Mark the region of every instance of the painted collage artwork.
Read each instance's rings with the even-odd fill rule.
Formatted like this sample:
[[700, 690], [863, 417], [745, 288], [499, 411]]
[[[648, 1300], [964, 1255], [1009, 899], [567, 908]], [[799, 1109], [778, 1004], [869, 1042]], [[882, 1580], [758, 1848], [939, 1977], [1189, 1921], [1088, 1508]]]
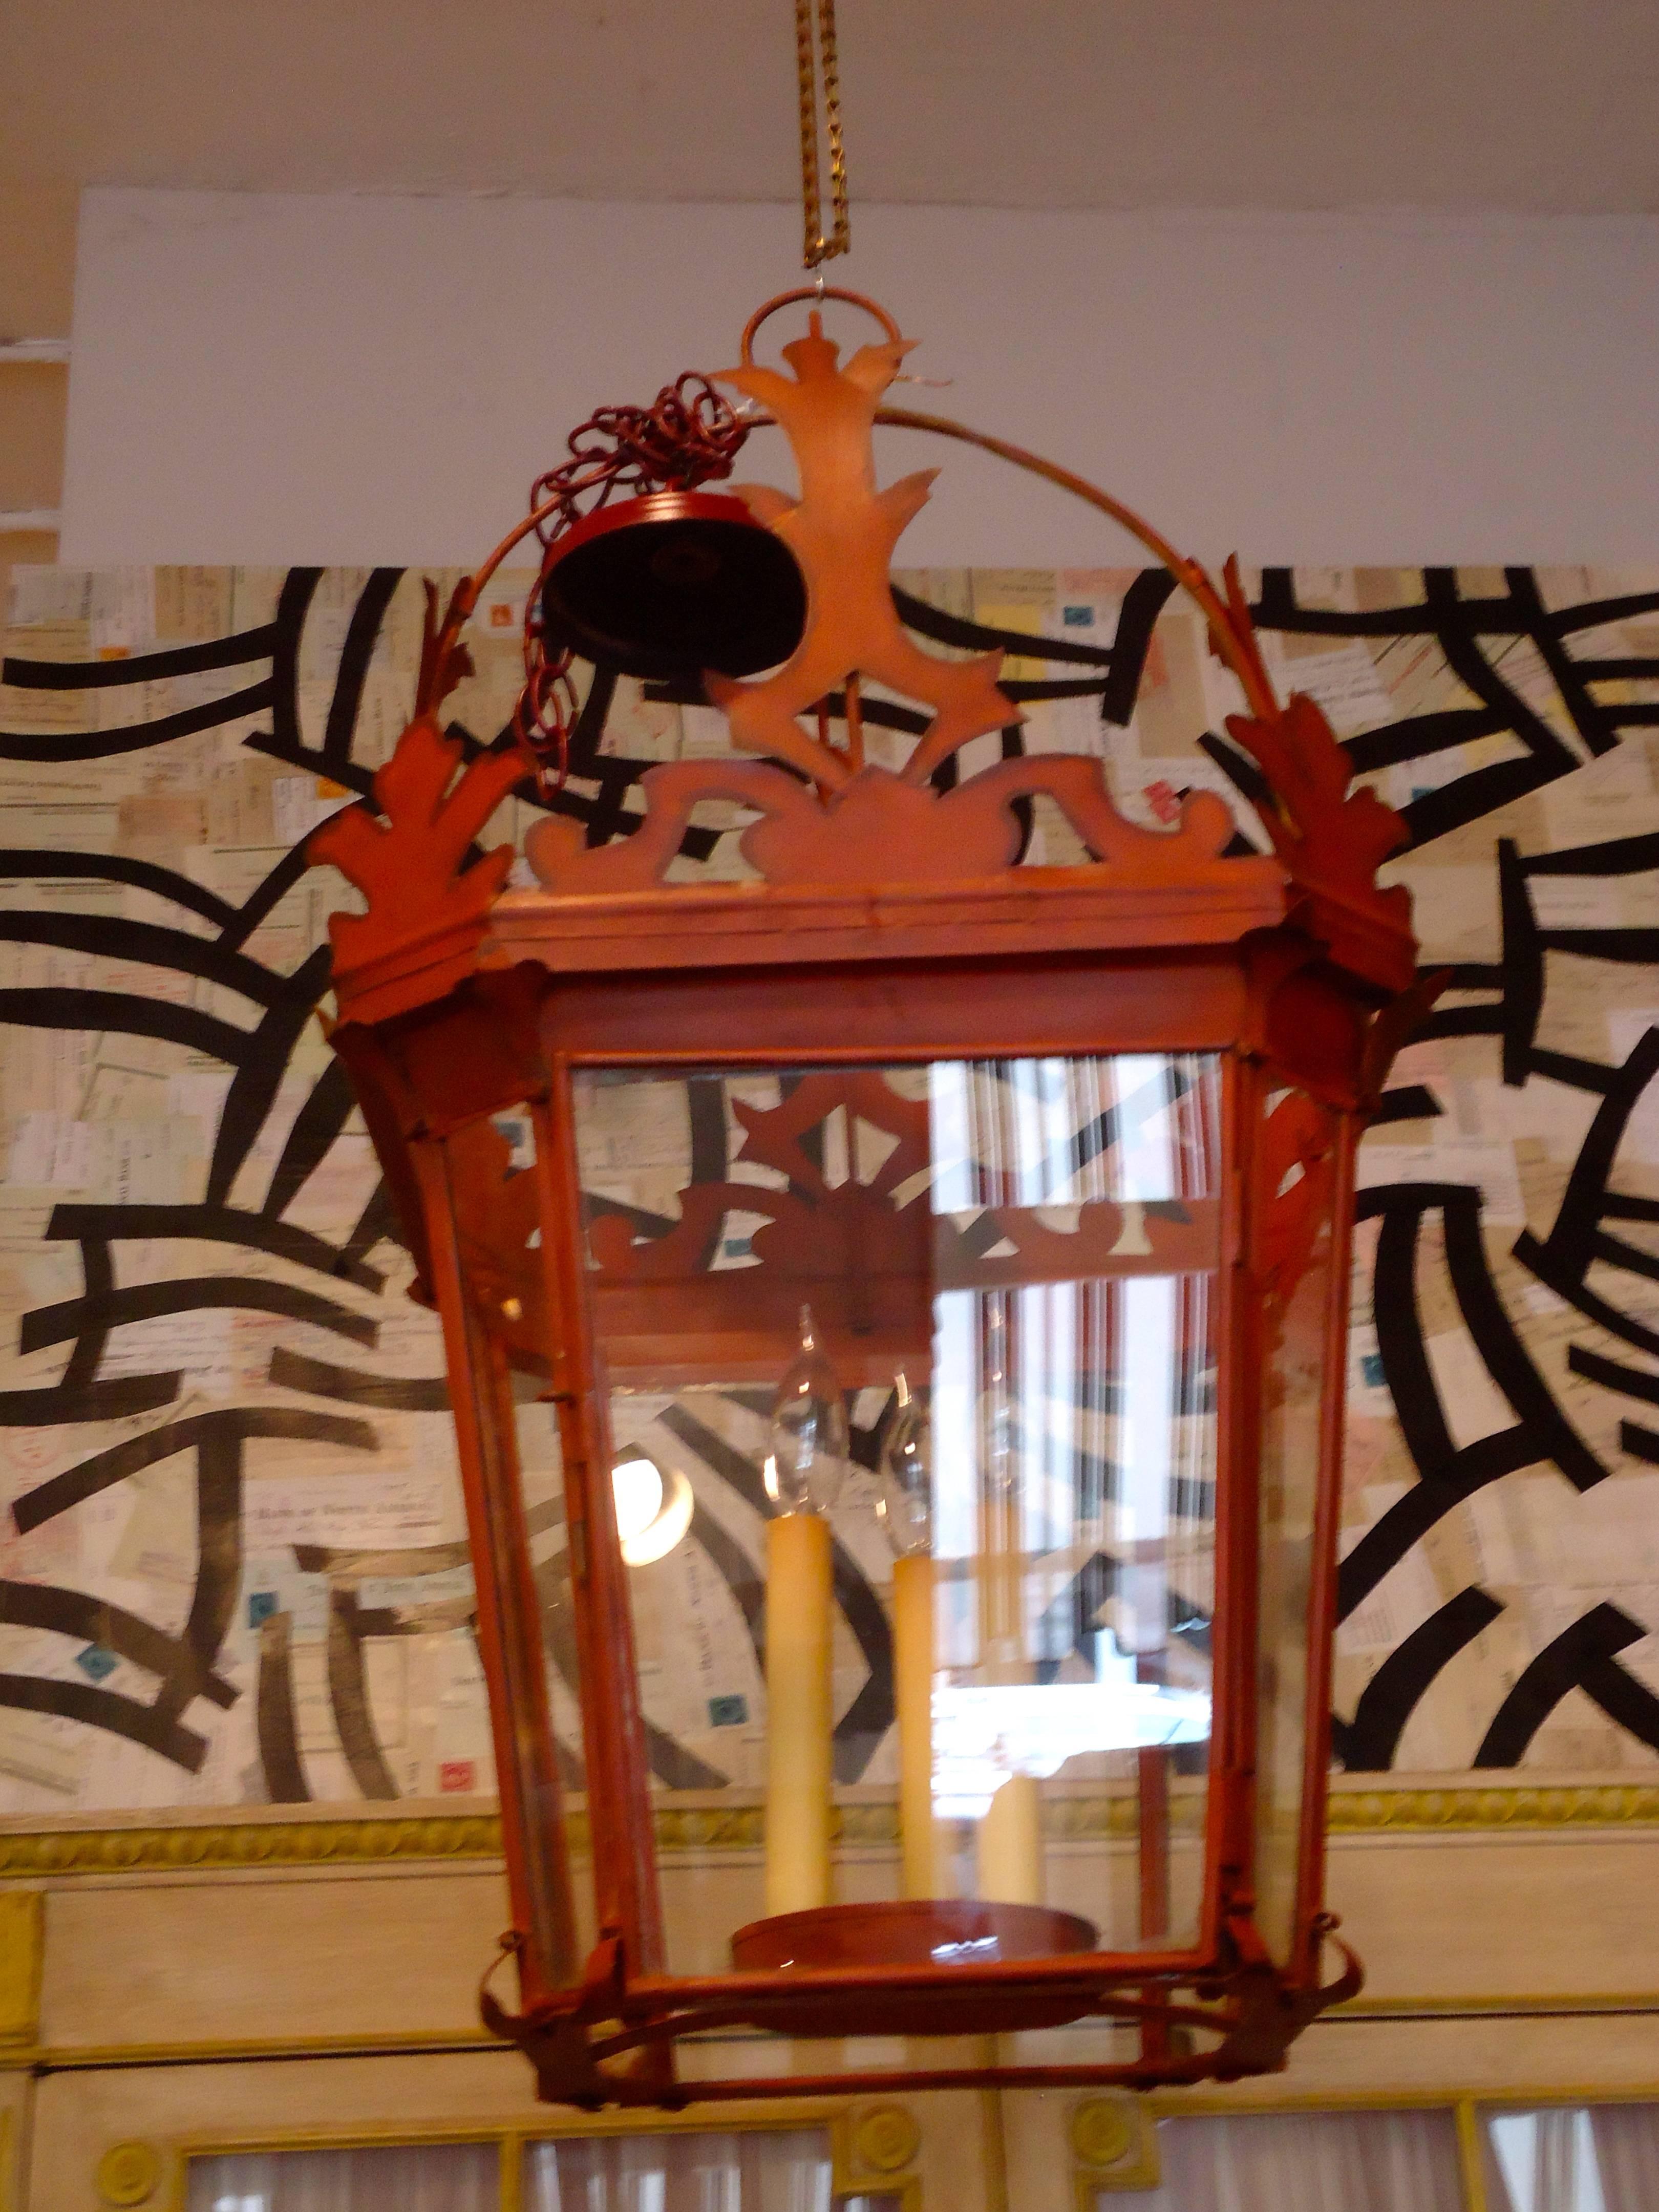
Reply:
[[[316, 1015], [329, 987], [326, 915], [356, 896], [304, 850], [315, 826], [369, 793], [409, 710], [420, 644], [421, 577], [395, 569], [15, 571], [0, 720], [0, 1817], [30, 1822], [150, 1808], [480, 1799], [494, 1783], [436, 1322], [404, 1297], [410, 1272], [365, 1137]], [[1538, 1780], [1652, 1769], [1659, 1741], [1659, 570], [1368, 568], [1255, 572], [1248, 580], [1274, 677], [1323, 703], [1358, 771], [1405, 816], [1411, 847], [1386, 872], [1413, 888], [1425, 964], [1450, 966], [1453, 984], [1403, 1057], [1362, 1157], [1336, 1709], [1340, 1762], [1375, 1776], [1523, 1767]], [[1027, 719], [969, 749], [963, 771], [1019, 749], [1093, 752], [1132, 819], [1167, 824], [1195, 787], [1223, 794], [1245, 840], [1266, 842], [1248, 802], [1250, 767], [1219, 734], [1238, 695], [1160, 571], [902, 572], [899, 611], [934, 650], [1006, 650], [1005, 684]], [[650, 1739], [659, 1782], [741, 1783], [763, 1536], [736, 1405], [690, 1456], [720, 1543], [687, 1542], [660, 1588], [662, 1650], [696, 1626], [703, 1659], [696, 1712], [661, 1705]], [[562, 792], [509, 799], [487, 843], [521, 834], [549, 802], [601, 842], [629, 833], [651, 763], [726, 748], [721, 718], [686, 696], [592, 674]], [[506, 741], [527, 574], [505, 574], [483, 601], [471, 634], [476, 670], [446, 711], [474, 750]], [[890, 1765], [891, 1660], [872, 1598], [838, 1646], [838, 1701], [862, 1714], [862, 1780]], [[678, 878], [744, 873], [726, 803], [702, 806], [671, 871]], [[864, 710], [873, 757], [896, 765], [918, 719], [876, 692]], [[1028, 863], [1085, 857], [1041, 799], [1024, 823]], [[526, 1404], [520, 1431], [532, 1478], [553, 1451], [545, 1409]], [[854, 1405], [854, 1454], [869, 1470], [878, 1407]], [[1099, 1564], [1079, 1531], [1079, 1577]]]

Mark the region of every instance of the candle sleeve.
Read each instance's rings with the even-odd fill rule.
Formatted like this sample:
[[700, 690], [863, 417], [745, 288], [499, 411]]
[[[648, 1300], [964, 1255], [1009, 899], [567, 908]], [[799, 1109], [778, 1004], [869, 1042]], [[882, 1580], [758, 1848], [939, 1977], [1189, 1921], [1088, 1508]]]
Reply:
[[768, 1704], [768, 1778], [766, 1814], [766, 1910], [769, 1916], [824, 1905], [830, 1899], [830, 1835], [831, 1808], [833, 1710], [831, 1689], [832, 1556], [830, 1527], [817, 1513], [802, 1512], [777, 1516], [768, 1523], [766, 1663]]
[[1041, 1826], [1040, 1784], [1031, 1776], [1014, 1773], [1000, 1786], [980, 1823], [977, 1839], [977, 1884], [981, 1901], [1025, 1905], [1042, 1905], [1045, 1887]]
[[926, 1553], [900, 1557], [894, 1564], [893, 1599], [896, 1695], [899, 1735], [900, 1814], [904, 1895], [911, 1899], [931, 1898], [943, 1893], [938, 1867], [937, 1828], [933, 1814], [932, 1698], [934, 1652], [934, 1561]]

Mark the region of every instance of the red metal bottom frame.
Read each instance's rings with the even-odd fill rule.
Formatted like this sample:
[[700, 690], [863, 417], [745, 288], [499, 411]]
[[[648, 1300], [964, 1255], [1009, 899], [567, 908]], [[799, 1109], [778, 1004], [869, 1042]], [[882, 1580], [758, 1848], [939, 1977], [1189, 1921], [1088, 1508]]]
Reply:
[[[1360, 1962], [1325, 1917], [1320, 1933], [1342, 1954], [1343, 1972], [1326, 1986], [1287, 1987], [1264, 1954], [1212, 1974], [1139, 1978], [1127, 1958], [1063, 1980], [1053, 1968], [992, 1992], [941, 1990], [941, 1962], [892, 1964], [856, 1990], [823, 1986], [841, 1979], [833, 1970], [779, 1968], [775, 1978], [741, 1972], [724, 1992], [718, 1983], [625, 1982], [614, 1940], [599, 1944], [586, 1986], [565, 2002], [511, 2015], [484, 1987], [480, 2011], [486, 2027], [520, 2046], [536, 2070], [538, 2100], [593, 2110], [610, 2105], [680, 2110], [692, 2102], [971, 2087], [1159, 2087], [1236, 2079], [1282, 2069], [1289, 2046], [1315, 2017], [1358, 1995], [1364, 1979]], [[753, 2028], [814, 2040], [843, 2040], [904, 2033], [989, 2039], [989, 2055], [975, 2063], [677, 2080], [672, 2047], [685, 2038]], [[1088, 2020], [1139, 2027], [1142, 2054], [1133, 2060], [1061, 2064], [1004, 2063], [995, 2049], [998, 2036]], [[928, 2010], [928, 2027], [907, 2030], [889, 2019], [884, 1996], [897, 2013], [902, 2002]], [[1035, 1912], [1047, 1920], [1071, 1918], [1037, 1908], [968, 1906], [969, 1913]], [[923, 1900], [911, 1919], [913, 1935], [938, 1905]], [[878, 1907], [827, 1908], [862, 1914]], [[780, 1917], [817, 1921], [818, 1913]]]

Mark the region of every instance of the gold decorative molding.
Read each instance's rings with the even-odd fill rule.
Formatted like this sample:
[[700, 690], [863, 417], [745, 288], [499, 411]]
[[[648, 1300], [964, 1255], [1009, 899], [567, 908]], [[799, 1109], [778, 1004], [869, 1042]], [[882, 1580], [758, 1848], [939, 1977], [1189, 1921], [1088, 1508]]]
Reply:
[[836, 2198], [897, 2198], [902, 2212], [921, 2212], [921, 2180], [915, 2166], [922, 2148], [922, 2128], [911, 2107], [902, 2103], [886, 2101], [838, 2110], [831, 2124], [832, 2186]]
[[0, 1832], [0, 1876], [7, 1879], [164, 1871], [216, 1871], [279, 1866], [362, 1865], [388, 1862], [495, 1859], [501, 1853], [499, 1816], [491, 1814], [386, 1817], [328, 1820], [132, 1826]]
[[128, 2140], [107, 2148], [99, 2159], [94, 2172], [94, 2185], [102, 2203], [115, 2208], [131, 2208], [143, 2205], [154, 2196], [162, 2178], [163, 2162], [161, 2153], [149, 2142]]
[[884, 2178], [897, 2174], [914, 2162], [921, 2145], [921, 2125], [908, 2108], [899, 2104], [885, 2104], [861, 2109], [853, 2115], [849, 2130], [849, 2146], [854, 2165], [865, 2174]]
[[[131, 1826], [0, 1832], [0, 1880], [22, 1880], [131, 1872], [211, 1872], [280, 1867], [353, 1867], [435, 1861], [483, 1862], [501, 1856], [500, 1821], [495, 1814], [388, 1814], [284, 1821]], [[1334, 1790], [1329, 1802], [1329, 1830], [1335, 1836], [1659, 1826], [1659, 1783], [1506, 1785], [1455, 1784], [1399, 1790]], [[763, 1846], [763, 1808], [753, 1802], [655, 1808], [656, 1847], [665, 1856], [714, 1851], [759, 1851]], [[1136, 1833], [1133, 1796], [1103, 1793], [1086, 1797], [1054, 1797], [1045, 1806], [1045, 1832], [1054, 1844], [1128, 1840]], [[842, 1805], [835, 1811], [835, 1841], [844, 1848], [896, 1848], [900, 1836], [895, 1801]], [[573, 1851], [586, 1849], [585, 1825], [579, 1814], [570, 1823]], [[38, 1906], [0, 1897], [0, 1908], [27, 1915]], [[1196, 1833], [1202, 1795], [1194, 1793], [1191, 1821], [1176, 1825]], [[0, 2042], [6, 2040], [3, 1984], [0, 1982]], [[0, 1920], [0, 1942], [11, 1950], [5, 1922]]]
[[0, 2050], [33, 2045], [37, 2034], [44, 1936], [44, 1897], [41, 1892], [24, 1890], [0, 1894]]
[[1154, 2120], [1222, 2116], [1237, 2112], [1283, 2116], [1323, 2112], [1454, 2111], [1464, 2105], [1477, 2112], [1556, 2108], [1597, 2104], [1659, 2104], [1659, 2083], [1649, 2081], [1629, 2083], [1617, 2078], [1570, 2084], [1507, 2081], [1498, 2087], [1489, 2081], [1471, 2085], [1466, 2081], [1417, 2081], [1402, 2087], [1383, 2089], [1335, 2088], [1255, 2094], [1255, 2084], [1242, 2083], [1231, 2089], [1212, 2087], [1146, 2092], [1146, 2102]]
[[1470, 2100], [1460, 2100], [1454, 2109], [1462, 2199], [1466, 2212], [1488, 2212], [1489, 2197], [1486, 2184], [1487, 2159], [1482, 2142], [1479, 2112]]
[[[1138, 1842], [1139, 1832], [1139, 1799], [1133, 1788], [1088, 1796], [1046, 1795], [1042, 1808], [1043, 1833], [1047, 1840], [1054, 1844]], [[1184, 1790], [1178, 1783], [1171, 1789], [1169, 1809], [1170, 1827], [1174, 1836], [1196, 1838], [1202, 1834], [1206, 1800], [1202, 1785]]]
[[1573, 1784], [1473, 1784], [1462, 1782], [1401, 1790], [1333, 1790], [1328, 1802], [1328, 1829], [1333, 1834], [1398, 1832], [1487, 1831], [1491, 1830], [1659, 1825], [1659, 1783]]
[[1069, 2130], [1073, 2150], [1080, 2162], [1095, 2168], [1109, 2167], [1124, 2163], [1135, 2146], [1138, 2133], [1133, 2112], [1125, 2108], [1124, 2101], [1103, 2096], [1089, 2099], [1074, 2108]]
[[1067, 2134], [1075, 2161], [1074, 2185], [1077, 2212], [1094, 2212], [1098, 2196], [1104, 2191], [1145, 2191], [1158, 2187], [1160, 2175], [1154, 2120], [1144, 2097], [1122, 2090], [1095, 2093], [1073, 2106]]
[[[653, 1809], [656, 1844], [659, 1852], [678, 1853], [725, 1850], [759, 1851], [764, 1845], [764, 1812], [760, 1803], [738, 1803], [729, 1807], [705, 1806], [681, 1808], [659, 1806]], [[890, 1812], [886, 1807], [842, 1808], [843, 1817], [838, 1826], [832, 1815], [832, 1841], [877, 1843], [896, 1840], [896, 1812], [890, 1813], [890, 1836], [864, 1831], [873, 1825], [856, 1820], [849, 1826], [843, 1815], [849, 1810], [860, 1814]]]

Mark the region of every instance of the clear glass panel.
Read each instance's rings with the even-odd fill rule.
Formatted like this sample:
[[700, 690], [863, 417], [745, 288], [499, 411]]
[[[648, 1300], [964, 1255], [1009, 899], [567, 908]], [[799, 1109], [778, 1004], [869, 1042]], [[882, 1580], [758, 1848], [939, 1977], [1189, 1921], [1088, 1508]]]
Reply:
[[556, 1759], [564, 1814], [567, 1859], [574, 1910], [577, 1959], [586, 1959], [598, 1936], [587, 1818], [579, 1656], [572, 1573], [558, 1431], [550, 1407], [534, 1400], [518, 1407], [520, 1468]]
[[496, 2212], [500, 2201], [500, 2151], [495, 2142], [258, 2153], [191, 2158], [187, 2163], [187, 2212]]
[[1589, 2108], [1565, 2107], [1481, 2115], [1486, 2187], [1489, 2212], [1650, 2212], [1659, 2202], [1659, 2106], [1616, 2105]]
[[1318, 2206], [1320, 2212], [1464, 2212], [1455, 2118], [1443, 2111], [1356, 2112], [1175, 2119], [1158, 2124], [1160, 2186], [1142, 2191], [1103, 2188], [1095, 2199], [1097, 2212], [1286, 2212], [1286, 2208]]
[[[502, 1425], [510, 1418], [512, 1460], [506, 1480], [516, 1479], [527, 1534], [533, 1582], [533, 1615], [527, 1632], [545, 1680], [551, 1759], [562, 1808], [574, 1930], [570, 1980], [592, 1945], [597, 1931], [586, 1818], [580, 1665], [560, 1439], [553, 1409], [543, 1401], [546, 1387], [544, 1281], [540, 1250], [534, 1123], [528, 1109], [519, 1109], [474, 1125], [449, 1138], [446, 1150], [460, 1235], [460, 1257], [470, 1297], [510, 1362]], [[460, 1589], [451, 1607], [463, 1621], [471, 1617], [475, 1561], [456, 1571]], [[531, 1801], [537, 1797], [533, 1750], [520, 1725], [520, 1784]], [[441, 1786], [459, 1788], [465, 1766], [440, 1767]], [[480, 1381], [487, 1383], [487, 1361], [480, 1360]]]
[[594, 2136], [529, 2144], [525, 2148], [522, 2192], [525, 2212], [898, 2212], [899, 2197], [836, 2196], [828, 2130], [815, 2129], [770, 2131], [687, 2130], [658, 2135]]
[[1258, 1269], [1269, 1285], [1263, 1311], [1255, 1911], [1258, 1929], [1275, 1961], [1288, 1964], [1294, 1936], [1307, 1724], [1310, 1586], [1324, 1398], [1335, 1379], [1326, 1373], [1333, 1250], [1331, 1196], [1337, 1126], [1335, 1115], [1300, 1092], [1285, 1090], [1269, 1097], [1256, 1158], [1265, 1199], [1259, 1230]]
[[[822, 1443], [832, 1396], [846, 1407], [848, 1463], [822, 1495], [834, 1551], [829, 1737], [838, 1841], [826, 1902], [933, 1899], [1046, 1905], [1079, 1922], [1055, 1942], [1172, 1948], [1196, 1937], [1210, 1717], [1215, 1447], [1215, 1286], [1219, 1249], [1219, 1060], [1207, 1054], [939, 1063], [857, 1071], [593, 1071], [578, 1080], [577, 1121], [598, 1340], [609, 1374], [617, 1479], [654, 1782], [668, 1820], [663, 1865], [672, 1970], [725, 1971], [732, 1931], [768, 1911], [761, 1834], [769, 1773], [767, 1579], [781, 1577], [797, 1668], [812, 1666], [811, 1573], [781, 1555], [782, 1506], [823, 1474], [797, 1476], [802, 1407]], [[790, 1427], [774, 1428], [775, 1394], [792, 1373], [825, 1402], [791, 1391]], [[802, 1369], [801, 1308], [810, 1309], [811, 1352]], [[774, 1683], [797, 1711], [798, 1680]]]

